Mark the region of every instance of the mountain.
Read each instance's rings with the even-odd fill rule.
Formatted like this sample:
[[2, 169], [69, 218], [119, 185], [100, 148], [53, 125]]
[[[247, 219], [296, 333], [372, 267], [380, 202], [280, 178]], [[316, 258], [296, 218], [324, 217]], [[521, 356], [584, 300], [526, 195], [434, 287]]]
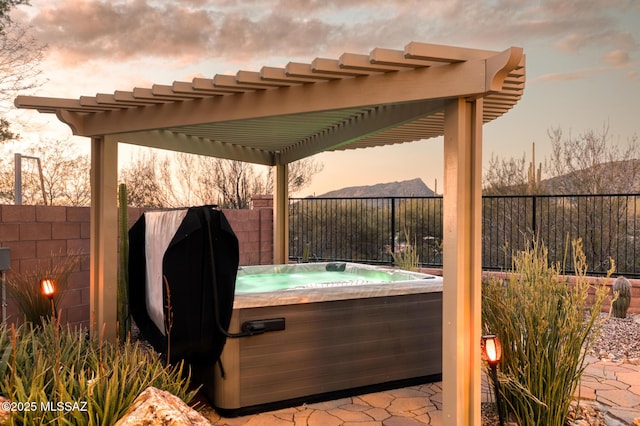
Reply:
[[583, 194], [588, 193], [594, 194], [599, 193], [637, 193], [640, 189], [640, 160], [633, 159], [629, 159], [598, 164], [585, 169], [566, 174], [545, 179], [540, 182], [540, 186], [545, 193], [552, 194], [574, 194], [579, 193]]
[[381, 183], [373, 185], [348, 187], [328, 192], [322, 195], [318, 196], [319, 198], [330, 197], [335, 197], [339, 198], [348, 197], [388, 197], [397, 196], [399, 197], [408, 196], [429, 197], [434, 196], [434, 191], [429, 188], [419, 177], [415, 179], [397, 182]]

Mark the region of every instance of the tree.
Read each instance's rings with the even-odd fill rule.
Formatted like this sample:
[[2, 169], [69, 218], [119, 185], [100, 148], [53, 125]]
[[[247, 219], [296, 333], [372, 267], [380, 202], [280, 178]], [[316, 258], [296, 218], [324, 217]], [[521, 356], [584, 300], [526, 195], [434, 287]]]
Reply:
[[[543, 237], [551, 255], [556, 259], [562, 259], [564, 251], [564, 241], [568, 233], [572, 239], [581, 238], [593, 271], [605, 271], [609, 269], [609, 255], [613, 255], [629, 241], [635, 241], [635, 236], [619, 224], [637, 220], [634, 199], [623, 196], [605, 196], [589, 197], [589, 195], [616, 194], [634, 194], [640, 189], [640, 143], [636, 134], [629, 138], [626, 146], [620, 147], [614, 143], [609, 130], [609, 126], [606, 122], [600, 130], [589, 130], [576, 136], [564, 132], [560, 127], [548, 129], [548, 134], [552, 149], [551, 154], [544, 162], [546, 172], [550, 177], [542, 181], [535, 175], [538, 192], [527, 191], [523, 193], [525, 177], [532, 178], [532, 168], [525, 174], [524, 160], [499, 160], [492, 156], [493, 166], [484, 178], [488, 194], [505, 195], [533, 194], [543, 192], [561, 196], [537, 198], [490, 198], [484, 200], [484, 225], [483, 234], [489, 238], [493, 236], [505, 236], [505, 244], [512, 249], [519, 248], [518, 239], [547, 230]], [[619, 263], [624, 264], [627, 260], [622, 258]], [[493, 243], [494, 249], [502, 244]]]
[[[291, 194], [299, 191], [308, 186], [314, 176], [323, 170], [323, 163], [317, 163], [313, 158], [305, 158], [288, 164], [288, 189]], [[269, 194], [273, 193], [273, 180], [272, 169], [268, 168], [265, 184], [265, 193]]]
[[525, 171], [525, 165], [526, 163], [524, 154], [520, 159], [511, 158], [507, 159], [499, 158], [493, 152], [489, 162], [489, 167], [484, 178], [484, 191], [485, 195], [508, 195], [521, 194], [525, 192], [527, 188], [527, 183]]
[[[9, 161], [9, 156], [0, 156], [0, 204], [11, 204], [15, 201], [14, 192], [14, 172], [13, 163]], [[13, 158], [10, 159], [13, 161]]]
[[[214, 186], [218, 191], [220, 198], [218, 203], [222, 208], [249, 208], [251, 195], [273, 193], [273, 181], [272, 168], [268, 168], [265, 175], [259, 174], [252, 165], [238, 161], [219, 159], [214, 159], [213, 166], [213, 174], [209, 176], [208, 184]], [[322, 164], [317, 163], [312, 159], [308, 158], [288, 164], [288, 189], [290, 193], [294, 193], [309, 185], [314, 175], [320, 172], [323, 168]]]
[[[90, 164], [88, 155], [75, 154], [76, 150], [72, 141], [69, 139], [61, 141], [42, 141], [34, 148], [27, 149], [23, 155], [40, 159], [45, 193], [43, 197], [40, 175], [35, 162], [30, 159], [22, 159], [22, 198], [23, 204], [39, 204], [77, 206], [85, 206], [90, 204]], [[15, 199], [14, 185], [15, 171], [14, 156], [1, 156], [0, 161], [0, 203], [13, 203]]]
[[[85, 206], [90, 203], [90, 167], [88, 155], [73, 155], [74, 150], [72, 142], [68, 139], [51, 143], [40, 144], [28, 153], [41, 159], [46, 200], [46, 204], [51, 205]], [[36, 182], [32, 182], [30, 186], [34, 186]]]
[[3, 118], [0, 118], [0, 142], [17, 139], [19, 135], [15, 133], [10, 129], [10, 122]]
[[154, 151], [138, 157], [131, 163], [129, 167], [122, 170], [120, 174], [120, 181], [127, 185], [129, 205], [135, 207], [150, 207], [154, 208], [165, 207], [167, 203], [162, 184], [160, 180], [160, 170], [161, 166], [157, 156]]
[[626, 147], [621, 148], [614, 144], [612, 138], [609, 134], [609, 126], [606, 122], [600, 131], [589, 130], [574, 137], [570, 132], [567, 136], [560, 127], [550, 129], [548, 133], [552, 148], [551, 156], [545, 163], [545, 167], [549, 174], [554, 177], [547, 184], [550, 191], [560, 194], [582, 194], [627, 193], [637, 191], [640, 187], [638, 180], [640, 176], [640, 143], [636, 134], [629, 138]]
[[[13, 6], [29, 3], [25, 0], [0, 0], [0, 109], [5, 111], [9, 108], [10, 102], [20, 92], [31, 89], [40, 85], [39, 77], [40, 73], [39, 65], [42, 59], [45, 46], [29, 34], [29, 29], [11, 20], [8, 14]], [[10, 124], [5, 118], [0, 118], [0, 142], [15, 139], [19, 136], [10, 130]]]
[[220, 195], [220, 206], [224, 208], [239, 209], [249, 208], [251, 195], [271, 192], [267, 190], [268, 182], [258, 176], [254, 167], [250, 164], [238, 161], [218, 159], [214, 163], [214, 167], [213, 172], [210, 176], [210, 183], [216, 188]]
[[26, 0], [0, 0], [0, 32], [2, 32], [4, 27], [7, 23], [11, 21], [9, 14], [10, 10], [15, 6], [20, 5], [28, 5], [30, 1]]
[[517, 159], [502, 159], [493, 154], [489, 162], [489, 168], [484, 177], [484, 191], [486, 195], [511, 195], [534, 194], [543, 192], [554, 194], [592, 194], [637, 192], [640, 188], [640, 142], [636, 134], [627, 139], [627, 145], [622, 148], [615, 144], [609, 133], [609, 126], [606, 122], [600, 130], [589, 130], [576, 136], [566, 133], [559, 127], [548, 129], [548, 134], [552, 150], [550, 156], [544, 160], [544, 169], [548, 178], [541, 182], [541, 169], [534, 169], [535, 160], [526, 165], [525, 157]]
[[208, 176], [213, 169], [212, 158], [181, 153], [177, 153], [170, 157], [160, 158], [155, 151], [147, 151], [139, 156], [120, 172], [120, 181], [126, 185], [129, 193], [129, 205], [135, 207], [149, 207], [153, 208], [170, 207], [181, 207], [193, 205], [214, 204], [217, 197], [214, 186], [208, 182]]
[[[161, 207], [180, 207], [193, 205], [216, 204], [223, 208], [240, 209], [249, 208], [252, 195], [273, 193], [271, 167], [262, 174], [256, 166], [245, 162], [179, 153], [161, 160], [153, 152], [135, 161], [128, 167], [122, 170], [120, 179], [130, 190], [130, 206]], [[322, 166], [310, 159], [295, 162], [289, 165], [289, 191], [293, 193], [308, 185], [315, 174], [322, 170]]]
[[532, 160], [525, 169], [526, 162], [524, 153], [521, 159], [510, 158], [506, 160], [498, 158], [495, 154], [492, 154], [489, 164], [489, 169], [485, 175], [484, 190], [484, 195], [517, 195], [534, 194], [542, 192], [541, 181], [541, 163], [536, 169], [535, 152], [535, 142], [532, 145]]

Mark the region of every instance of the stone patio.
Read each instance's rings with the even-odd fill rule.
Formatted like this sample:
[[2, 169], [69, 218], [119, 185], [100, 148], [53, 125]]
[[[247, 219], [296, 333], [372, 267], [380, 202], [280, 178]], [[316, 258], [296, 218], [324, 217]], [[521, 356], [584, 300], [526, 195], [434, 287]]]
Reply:
[[[223, 426], [391, 426], [442, 425], [442, 382], [367, 394], [262, 413], [234, 418], [223, 418], [210, 409], [205, 409], [203, 413], [213, 424]], [[614, 363], [587, 358], [588, 365], [583, 375], [581, 383], [576, 393], [584, 404], [592, 404], [605, 414], [607, 426], [640, 425], [640, 365], [632, 363]], [[492, 395], [487, 386], [483, 380], [482, 401], [492, 401]]]

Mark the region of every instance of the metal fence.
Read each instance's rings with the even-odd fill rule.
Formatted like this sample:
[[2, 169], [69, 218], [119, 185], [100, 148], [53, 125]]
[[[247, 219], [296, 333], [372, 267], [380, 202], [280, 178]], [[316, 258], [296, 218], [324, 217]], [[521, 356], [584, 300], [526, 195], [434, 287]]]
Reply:
[[[607, 195], [525, 196], [483, 196], [483, 243], [482, 252], [483, 270], [502, 270], [510, 268], [514, 253], [526, 247], [536, 235], [547, 247], [550, 261], [559, 262], [567, 272], [572, 271], [571, 241], [581, 238], [590, 274], [602, 275], [611, 267], [611, 258], [615, 261], [617, 273], [633, 277], [640, 277], [640, 210], [639, 206], [640, 194], [611, 194]], [[410, 244], [417, 251], [422, 267], [442, 267], [442, 197], [423, 198], [415, 197], [384, 197], [380, 198], [291, 198], [289, 202], [290, 259], [300, 261], [350, 261], [383, 264], [392, 264], [392, 253], [402, 251]]]

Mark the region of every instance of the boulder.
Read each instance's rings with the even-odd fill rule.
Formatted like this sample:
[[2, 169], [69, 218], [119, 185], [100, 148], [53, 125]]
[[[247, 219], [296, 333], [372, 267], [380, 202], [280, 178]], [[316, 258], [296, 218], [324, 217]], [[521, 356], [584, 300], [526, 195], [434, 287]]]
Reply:
[[210, 422], [196, 411], [183, 402], [181, 399], [166, 391], [161, 390], [154, 387], [148, 387], [137, 397], [132, 405], [122, 418], [117, 422], [115, 426], [132, 426], [137, 425], [156, 426], [177, 426], [181, 425], [210, 426]]
[[4, 424], [5, 421], [9, 419], [9, 415], [10, 413], [9, 411], [4, 409], [4, 403], [9, 402], [10, 402], [8, 399], [0, 395], [0, 424]]

